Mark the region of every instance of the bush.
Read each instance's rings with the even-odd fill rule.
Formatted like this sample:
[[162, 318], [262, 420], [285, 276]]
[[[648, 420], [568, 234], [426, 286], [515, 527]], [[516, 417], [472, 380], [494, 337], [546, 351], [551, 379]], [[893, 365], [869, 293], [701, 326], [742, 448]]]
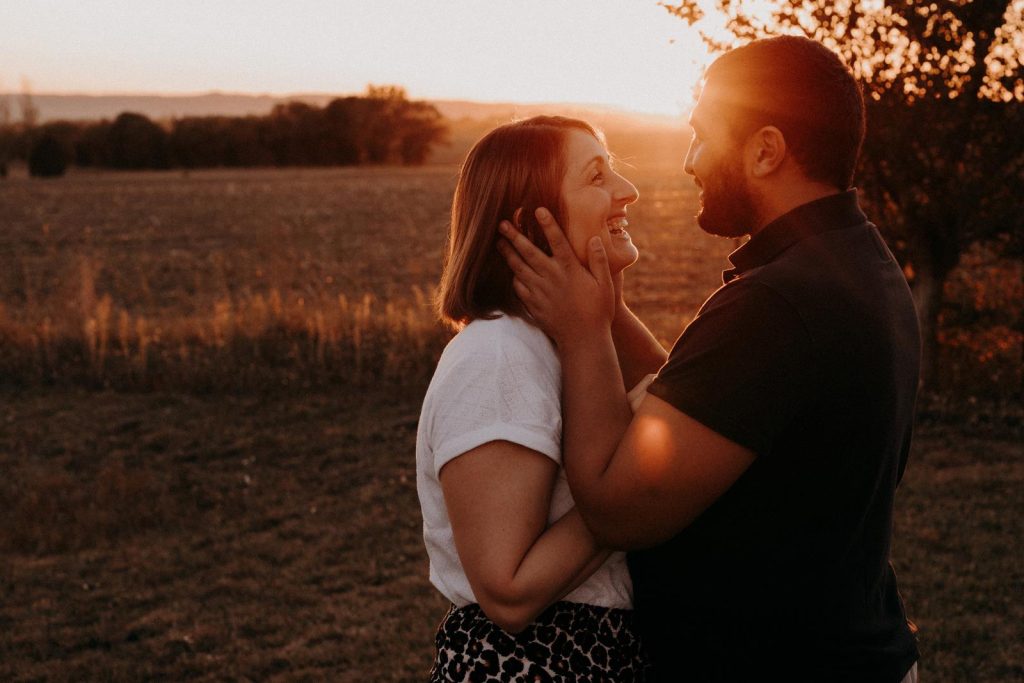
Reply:
[[33, 144], [30, 150], [28, 162], [30, 175], [37, 177], [59, 177], [65, 173], [69, 161], [67, 151], [62, 143], [56, 136], [47, 133], [38, 138]]

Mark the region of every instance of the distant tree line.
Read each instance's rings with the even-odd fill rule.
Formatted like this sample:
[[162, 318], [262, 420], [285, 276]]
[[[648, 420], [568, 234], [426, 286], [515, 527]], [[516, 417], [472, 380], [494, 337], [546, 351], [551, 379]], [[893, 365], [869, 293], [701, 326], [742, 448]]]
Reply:
[[124, 112], [111, 121], [86, 122], [57, 121], [41, 125], [6, 126], [0, 133], [0, 156], [26, 158], [32, 176], [60, 176], [69, 165], [118, 169], [148, 169], [269, 166], [336, 166], [367, 164], [392, 164], [417, 165], [424, 163], [433, 147], [447, 141], [448, 127], [438, 110], [427, 102], [409, 100], [402, 88], [393, 86], [369, 87], [364, 95], [335, 98], [322, 108], [298, 101], [277, 105], [268, 115], [239, 117], [217, 116], [184, 117], [162, 125], [139, 113]]

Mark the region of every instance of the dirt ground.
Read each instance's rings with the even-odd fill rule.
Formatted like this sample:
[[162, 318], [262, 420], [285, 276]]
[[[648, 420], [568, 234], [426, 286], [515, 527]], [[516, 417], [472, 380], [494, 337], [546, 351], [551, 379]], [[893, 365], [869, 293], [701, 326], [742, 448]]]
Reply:
[[4, 470], [3, 507], [12, 513], [3, 535], [0, 629], [0, 680], [397, 680], [422, 678], [431, 658], [431, 634], [445, 607], [427, 583], [415, 490], [413, 446], [417, 414], [412, 403], [365, 396], [215, 397], [71, 393], [4, 396], [0, 445]]
[[[414, 443], [419, 400], [418, 394], [215, 396], [36, 391], [0, 395], [0, 502], [8, 517], [0, 533], [0, 680], [139, 680], [425, 680], [432, 653], [432, 633], [446, 606], [427, 581], [414, 476]], [[924, 424], [899, 498], [894, 560], [911, 617], [918, 626], [925, 681], [1003, 681], [1024, 679], [1024, 574], [1019, 561], [1024, 528], [1024, 463], [1018, 434], [965, 424]]]

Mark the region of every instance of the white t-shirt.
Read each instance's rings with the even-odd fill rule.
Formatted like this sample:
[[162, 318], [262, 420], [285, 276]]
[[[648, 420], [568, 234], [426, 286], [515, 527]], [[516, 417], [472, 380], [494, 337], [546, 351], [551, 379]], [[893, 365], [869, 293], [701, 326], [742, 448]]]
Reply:
[[[559, 519], [575, 505], [561, 463], [561, 367], [553, 344], [538, 328], [519, 318], [503, 316], [494, 320], [474, 320], [452, 339], [443, 352], [424, 400], [417, 435], [417, 487], [423, 515], [423, 530], [430, 566], [430, 581], [456, 607], [477, 602], [458, 557], [438, 475], [442, 467], [452, 459], [487, 442], [502, 440], [525, 446], [553, 459], [559, 466], [548, 517], [548, 525]], [[632, 587], [623, 553], [615, 553], [592, 575], [563, 599], [568, 601], [607, 607], [632, 608]]]

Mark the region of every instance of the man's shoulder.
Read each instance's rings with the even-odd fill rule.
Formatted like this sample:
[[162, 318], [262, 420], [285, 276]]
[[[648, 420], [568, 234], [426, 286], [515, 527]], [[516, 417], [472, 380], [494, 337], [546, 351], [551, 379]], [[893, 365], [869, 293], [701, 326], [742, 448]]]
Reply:
[[708, 323], [711, 319], [722, 320], [733, 320], [737, 324], [746, 324], [762, 318], [765, 312], [773, 311], [787, 316], [796, 312], [796, 308], [783, 287], [779, 287], [775, 277], [770, 273], [764, 273], [758, 268], [721, 286], [704, 302], [693, 323]]
[[776, 295], [801, 311], [815, 310], [826, 313], [830, 310], [829, 302], [861, 301], [868, 292], [885, 297], [894, 294], [893, 288], [906, 289], [901, 268], [872, 223], [865, 223], [825, 231], [805, 238], [793, 244], [771, 261], [746, 272], [736, 278], [735, 283], [745, 283], [749, 289], [755, 284], [773, 291]]

